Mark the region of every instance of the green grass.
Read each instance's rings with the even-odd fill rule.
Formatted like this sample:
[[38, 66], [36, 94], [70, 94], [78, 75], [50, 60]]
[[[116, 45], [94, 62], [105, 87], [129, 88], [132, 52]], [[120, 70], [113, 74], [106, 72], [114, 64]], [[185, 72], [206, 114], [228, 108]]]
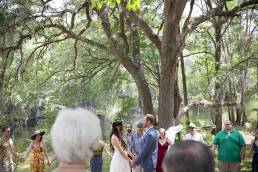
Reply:
[[[248, 157], [241, 163], [241, 172], [251, 172], [251, 159], [252, 158]], [[109, 172], [109, 168], [111, 160], [111, 156], [110, 158], [105, 152], [103, 155], [103, 162], [104, 160], [103, 168], [103, 172]], [[19, 172], [30, 172], [29, 165], [29, 160], [25, 160], [27, 161], [23, 164], [19, 164], [16, 171]], [[48, 165], [45, 172], [50, 172], [54, 170], [58, 165], [58, 162], [54, 162], [50, 167]], [[89, 168], [88, 161], [85, 166], [88, 170]], [[248, 145], [247, 154], [248, 156], [249, 151], [249, 147]], [[217, 159], [216, 160], [216, 164], [218, 164]]]
[[[19, 163], [17, 167], [16, 172], [30, 172], [29, 163], [29, 158], [24, 162], [26, 163]], [[103, 162], [104, 160], [103, 168], [103, 172], [109, 172], [109, 168], [111, 159], [111, 157], [109, 157], [105, 152], [103, 155]], [[58, 165], [58, 163], [56, 160], [50, 167], [46, 165], [46, 168], [45, 172], [50, 172], [54, 170]], [[88, 169], [89, 169], [89, 163], [88, 161], [85, 165], [85, 168]], [[51, 155], [50, 157], [52, 157]]]

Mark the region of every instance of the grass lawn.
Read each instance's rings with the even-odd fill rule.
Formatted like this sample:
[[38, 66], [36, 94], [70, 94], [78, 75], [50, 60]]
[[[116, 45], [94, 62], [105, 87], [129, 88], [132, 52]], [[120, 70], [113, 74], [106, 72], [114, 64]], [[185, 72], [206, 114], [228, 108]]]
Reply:
[[[248, 158], [244, 161], [243, 161], [241, 165], [242, 165], [241, 172], [251, 172], [251, 159], [250, 157], [246, 157]], [[110, 157], [105, 153], [104, 152], [103, 159], [104, 159], [103, 172], [109, 172], [109, 168], [111, 159], [111, 157]], [[30, 172], [29, 167], [29, 160], [28, 160], [23, 164], [19, 164], [16, 171], [19, 172]], [[56, 162], [54, 162], [49, 168], [48, 165], [45, 172], [50, 172], [57, 167], [58, 163]], [[89, 168], [89, 166], [87, 162], [85, 166], [88, 170]], [[247, 155], [249, 152], [249, 148], [247, 151]]]
[[[17, 167], [16, 172], [30, 172], [29, 163], [29, 158], [28, 158], [25, 163], [21, 164], [20, 162]], [[104, 159], [103, 172], [109, 172], [109, 167], [111, 159], [111, 157], [110, 157], [105, 153], [104, 152], [103, 159]], [[58, 162], [54, 162], [50, 167], [48, 166], [46, 166], [46, 168], [45, 172], [50, 172], [55, 169], [58, 165]], [[88, 161], [85, 165], [86, 168], [89, 169], [90, 169], [89, 166]]]

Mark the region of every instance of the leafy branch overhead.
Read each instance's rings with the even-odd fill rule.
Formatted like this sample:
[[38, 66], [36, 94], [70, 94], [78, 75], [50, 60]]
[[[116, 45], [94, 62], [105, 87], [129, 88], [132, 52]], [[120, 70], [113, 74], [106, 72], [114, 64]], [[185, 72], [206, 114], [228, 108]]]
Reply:
[[[39, 1], [25, 0], [21, 2], [3, 0], [0, 15], [0, 29], [1, 33], [0, 54], [3, 58], [1, 66], [0, 80], [4, 81], [14, 75], [15, 79], [10, 81], [14, 88], [17, 83], [29, 80], [27, 74], [36, 70], [35, 74], [37, 79], [34, 80], [38, 89], [55, 85], [65, 87], [78, 82], [82, 84], [94, 82], [94, 79], [98, 80], [100, 76], [107, 75], [111, 82], [127, 82], [134, 85], [137, 90], [139, 100], [138, 104], [143, 113], [151, 113], [156, 114], [161, 124], [165, 127], [172, 125], [175, 120], [179, 120], [187, 111], [179, 111], [183, 108], [181, 94], [181, 76], [179, 72], [184, 66], [179, 67], [179, 63], [191, 66], [194, 60], [199, 71], [204, 77], [200, 77], [201, 84], [206, 86], [203, 98], [210, 102], [210, 107], [220, 110], [222, 106], [236, 106], [234, 97], [224, 103], [221, 103], [225, 94], [226, 82], [231, 84], [229, 93], [233, 93], [230, 77], [234, 70], [241, 68], [242, 78], [247, 78], [246, 69], [249, 64], [257, 59], [252, 51], [255, 41], [252, 37], [255, 33], [255, 25], [248, 33], [245, 50], [241, 51], [241, 58], [236, 58], [241, 48], [231, 41], [235, 23], [244, 20], [246, 24], [240, 23], [239, 28], [245, 25], [250, 27], [254, 25], [255, 18], [251, 12], [257, 7], [258, 0], [232, 1], [220, 0], [216, 1], [182, 0], [100, 0], [64, 1], [61, 7], [57, 7], [52, 0], [43, 0]], [[194, 101], [188, 105], [186, 100], [185, 107], [202, 106]], [[190, 86], [184, 85], [185, 99], [187, 95], [186, 88]], [[213, 91], [208, 91], [209, 85], [213, 85]], [[184, 75], [184, 83], [189, 82]], [[244, 81], [238, 84], [243, 88]], [[228, 60], [227, 66], [222, 59]], [[183, 71], [181, 75], [190, 74]], [[3, 82], [1, 87], [6, 87]], [[193, 71], [190, 75], [196, 75]], [[237, 93], [237, 86], [234, 87]], [[186, 71], [190, 70], [186, 67]]]

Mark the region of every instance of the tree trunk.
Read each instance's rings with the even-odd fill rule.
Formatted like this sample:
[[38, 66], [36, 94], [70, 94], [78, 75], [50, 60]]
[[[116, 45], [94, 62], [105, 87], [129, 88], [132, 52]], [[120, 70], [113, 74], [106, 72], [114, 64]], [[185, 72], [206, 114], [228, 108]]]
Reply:
[[239, 106], [237, 106], [237, 124], [239, 125], [243, 125], [246, 121], [245, 107], [244, 100], [245, 84], [246, 76], [247, 72], [246, 67], [242, 67], [240, 68], [240, 72], [241, 76], [240, 74], [239, 87], [239, 91], [241, 95], [241, 102]]
[[[175, 120], [178, 116], [180, 109], [182, 100], [182, 96], [181, 98], [178, 82], [178, 70], [177, 70], [176, 74], [177, 72], [175, 84], [174, 97], [174, 113], [173, 117]], [[177, 120], [176, 122], [178, 122]]]
[[213, 24], [214, 30], [215, 28], [215, 73], [216, 77], [215, 86], [215, 94], [214, 99], [216, 103], [216, 105], [214, 111], [215, 119], [216, 131], [220, 131], [222, 128], [222, 108], [221, 103], [223, 99], [223, 88], [221, 84], [220, 76], [221, 68], [221, 56], [222, 38], [222, 28], [224, 21], [219, 17], [216, 18], [218, 19], [214, 19]]
[[[187, 91], [186, 78], [185, 71], [184, 58], [182, 52], [181, 54], [180, 60], [181, 66], [182, 77], [183, 87], [183, 95], [184, 99], [182, 100], [184, 100], [184, 104], [185, 106], [188, 105], [188, 100]], [[189, 113], [187, 111], [186, 116], [187, 119], [186, 124], [189, 125], [190, 123]]]
[[155, 114], [153, 110], [153, 107], [152, 98], [148, 83], [147, 82], [144, 75], [143, 71], [140, 69], [138, 69], [140, 70], [133, 74], [132, 75], [136, 82], [136, 86], [137, 86], [140, 99], [142, 106], [142, 110], [144, 114], [148, 114], [148, 113], [156, 115]]
[[[258, 59], [256, 62], [257, 72], [256, 76], [257, 74], [257, 79], [256, 88], [257, 92], [255, 93], [258, 93]], [[258, 108], [256, 109], [257, 111], [257, 122], [256, 127], [258, 130]]]
[[[177, 64], [178, 56], [179, 34], [180, 36], [179, 27], [179, 23], [185, 6], [187, 1], [185, 0], [176, 0], [172, 1], [168, 0], [164, 0], [164, 24], [162, 41], [161, 54], [161, 66], [160, 77], [159, 100], [159, 105], [158, 109], [159, 125], [164, 128], [167, 128], [172, 125], [176, 125], [175, 116], [178, 116], [179, 109], [177, 106], [181, 103], [178, 97], [180, 97], [178, 92], [177, 77]], [[176, 101], [175, 101], [174, 97], [177, 97]]]
[[[109, 46], [108, 51], [124, 66], [134, 79], [135, 80], [139, 95], [141, 103], [142, 103], [142, 110], [144, 114], [145, 114], [149, 113], [154, 114], [153, 108], [152, 97], [150, 91], [149, 86], [143, 72], [140, 62], [140, 42], [138, 33], [137, 29], [134, 24], [133, 26], [129, 18], [126, 18], [126, 22], [130, 29], [131, 37], [131, 44], [132, 48], [131, 59], [129, 56], [128, 52], [126, 51], [127, 47], [120, 47], [118, 43], [119, 41], [120, 40], [116, 40], [113, 36], [113, 33], [107, 12], [106, 7], [105, 7], [99, 11], [98, 14], [101, 20], [101, 23], [106, 35], [109, 40], [111, 45]], [[123, 16], [126, 17], [126, 15]]]
[[[233, 96], [231, 95], [235, 92], [232, 90], [232, 84], [230, 79], [228, 80], [229, 88], [229, 101], [232, 102], [233, 102]], [[227, 106], [229, 107], [229, 111], [231, 118], [232, 119], [230, 119], [232, 123], [235, 123], [235, 118], [234, 107], [232, 106]]]

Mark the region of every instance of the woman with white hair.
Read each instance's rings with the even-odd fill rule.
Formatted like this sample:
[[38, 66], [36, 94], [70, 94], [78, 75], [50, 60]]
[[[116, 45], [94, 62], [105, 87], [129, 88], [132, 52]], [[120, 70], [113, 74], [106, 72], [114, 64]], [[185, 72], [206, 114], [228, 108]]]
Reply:
[[164, 128], [160, 128], [159, 130], [159, 134], [158, 151], [158, 156], [157, 161], [156, 172], [163, 172], [162, 167], [162, 163], [167, 150], [168, 150], [169, 146], [170, 146], [171, 142], [166, 136], [166, 133]]
[[86, 160], [90, 158], [92, 154], [92, 151], [95, 145], [98, 141], [101, 135], [100, 121], [99, 121], [98, 117], [91, 112], [81, 108], [75, 109], [64, 109], [59, 112], [54, 124], [52, 127], [51, 132], [52, 144], [57, 158], [60, 162], [58, 167], [54, 172], [85, 172], [85, 164]]

